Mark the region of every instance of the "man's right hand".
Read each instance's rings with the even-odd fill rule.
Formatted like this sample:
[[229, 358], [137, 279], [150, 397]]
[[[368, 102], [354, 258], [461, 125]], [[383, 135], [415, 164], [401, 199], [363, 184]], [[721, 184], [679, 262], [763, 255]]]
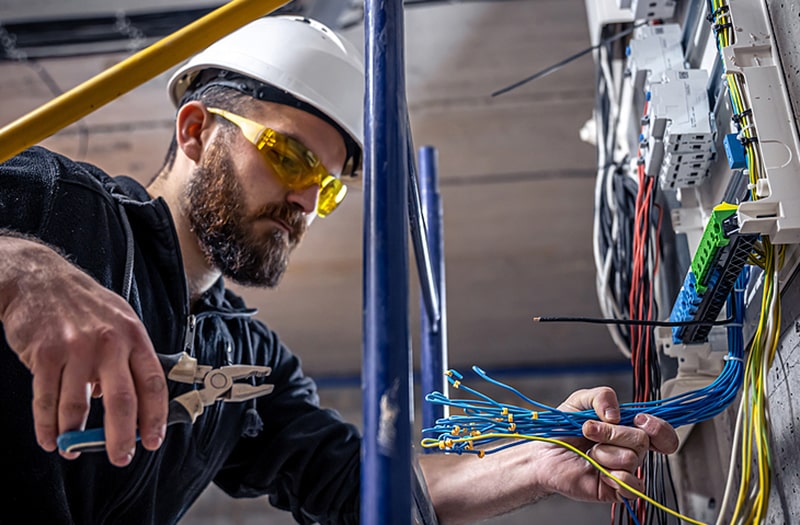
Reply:
[[[165, 435], [168, 397], [165, 375], [144, 327], [135, 312], [123, 298], [102, 286], [46, 245], [20, 238], [1, 236], [0, 244], [0, 317], [8, 343], [33, 375], [33, 411], [36, 436], [41, 447], [48, 451], [55, 451], [57, 435], [67, 431], [84, 429], [89, 412], [91, 395], [102, 395], [105, 410], [104, 423], [108, 457], [113, 465], [122, 466], [129, 464], [135, 451], [137, 427], [145, 449], [156, 450], [161, 444]], [[76, 453], [63, 453], [69, 460], [78, 457]]]

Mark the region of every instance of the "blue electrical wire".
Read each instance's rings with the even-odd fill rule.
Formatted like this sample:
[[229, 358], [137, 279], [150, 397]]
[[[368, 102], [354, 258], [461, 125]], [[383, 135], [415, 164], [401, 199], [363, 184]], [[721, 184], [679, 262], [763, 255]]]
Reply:
[[[432, 392], [425, 397], [427, 402], [458, 408], [464, 413], [439, 419], [432, 427], [423, 429], [423, 434], [435, 436], [442, 449], [451, 452], [481, 454], [494, 452], [526, 442], [519, 440], [504, 443], [490, 450], [477, 450], [472, 447], [495, 442], [499, 438], [481, 438], [481, 434], [508, 433], [551, 438], [582, 437], [582, 425], [589, 420], [597, 420], [597, 414], [592, 410], [573, 412], [562, 411], [529, 398], [517, 389], [492, 378], [481, 368], [473, 365], [472, 369], [481, 379], [504, 389], [533, 406], [536, 410], [496, 401], [477, 390], [462, 383], [463, 376], [455, 370], [448, 371], [447, 380], [453, 388], [467, 392], [479, 399], [462, 399], [450, 398], [439, 392]], [[745, 266], [738, 277], [728, 301], [728, 316], [734, 320], [727, 327], [728, 349], [722, 371], [712, 383], [702, 388], [659, 400], [620, 404], [621, 425], [631, 426], [637, 414], [646, 413], [660, 418], [677, 428], [711, 419], [726, 409], [735, 399], [743, 380], [744, 370], [744, 341], [742, 330], [745, 309], [744, 295], [749, 276], [749, 267]], [[459, 442], [452, 441], [467, 436], [475, 436], [472, 440]]]
[[630, 517], [633, 522], [634, 525], [640, 525], [640, 523], [628, 499], [623, 498], [623, 501], [628, 511]]

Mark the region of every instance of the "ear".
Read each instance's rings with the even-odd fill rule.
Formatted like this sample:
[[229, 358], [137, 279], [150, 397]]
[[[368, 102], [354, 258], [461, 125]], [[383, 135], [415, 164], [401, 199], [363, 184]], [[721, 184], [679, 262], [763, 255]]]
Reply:
[[176, 119], [176, 137], [178, 146], [188, 158], [197, 163], [201, 157], [205, 144], [209, 139], [215, 124], [213, 117], [206, 109], [204, 105], [198, 101], [191, 101], [181, 107], [178, 111]]

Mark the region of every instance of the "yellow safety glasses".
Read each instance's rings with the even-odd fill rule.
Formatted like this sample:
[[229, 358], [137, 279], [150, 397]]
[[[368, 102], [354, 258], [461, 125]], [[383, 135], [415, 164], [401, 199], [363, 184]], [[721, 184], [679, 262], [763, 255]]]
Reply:
[[318, 202], [316, 212], [321, 217], [325, 217], [335, 210], [345, 197], [347, 189], [340, 179], [329, 173], [315, 154], [295, 139], [239, 115], [217, 108], [207, 108], [210, 113], [218, 115], [239, 127], [246, 139], [255, 145], [284, 185], [293, 190], [301, 190], [315, 185], [319, 186]]

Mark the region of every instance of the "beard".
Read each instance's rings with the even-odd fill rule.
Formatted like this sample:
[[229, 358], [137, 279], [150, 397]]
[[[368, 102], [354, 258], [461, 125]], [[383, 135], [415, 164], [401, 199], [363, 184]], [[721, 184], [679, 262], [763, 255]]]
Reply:
[[[220, 137], [209, 149], [194, 173], [187, 189], [188, 208], [186, 212], [191, 230], [195, 235], [208, 264], [219, 270], [224, 276], [241, 285], [248, 286], [273, 287], [278, 284], [288, 265], [289, 255], [304, 235], [307, 225], [304, 213], [286, 201], [269, 203], [249, 215], [244, 208], [245, 199], [244, 192], [236, 176], [233, 162], [224, 145], [224, 137]], [[264, 233], [256, 233], [255, 222], [266, 218], [281, 222], [289, 227], [289, 232], [277, 227], [271, 228]]]

